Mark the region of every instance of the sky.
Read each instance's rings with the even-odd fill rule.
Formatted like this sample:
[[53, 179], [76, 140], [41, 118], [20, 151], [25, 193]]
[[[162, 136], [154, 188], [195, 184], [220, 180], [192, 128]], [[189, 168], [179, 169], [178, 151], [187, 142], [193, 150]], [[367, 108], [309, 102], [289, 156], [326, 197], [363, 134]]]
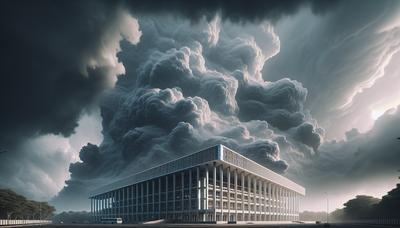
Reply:
[[0, 2], [1, 31], [0, 126], [0, 188], [9, 188], [31, 199], [50, 201], [59, 211], [89, 209], [88, 191], [164, 162], [215, 144], [221, 143], [304, 186], [307, 194], [302, 200], [301, 210], [322, 211], [326, 209], [325, 200], [329, 199], [331, 209], [341, 208], [346, 201], [360, 194], [380, 197], [395, 187], [400, 163], [400, 78], [400, 2], [385, 0], [311, 1], [260, 1], [256, 0], [188, 1], [173, 0], [166, 4], [162, 0], [142, 1], [28, 1], [18, 0]]

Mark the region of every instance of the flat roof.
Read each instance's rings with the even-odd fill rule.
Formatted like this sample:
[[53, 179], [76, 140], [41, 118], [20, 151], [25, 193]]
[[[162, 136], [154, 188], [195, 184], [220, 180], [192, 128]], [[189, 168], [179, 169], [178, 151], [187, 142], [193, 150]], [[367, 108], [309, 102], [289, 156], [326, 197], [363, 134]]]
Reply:
[[103, 186], [88, 193], [90, 198], [107, 192], [159, 177], [167, 175], [204, 164], [215, 162], [223, 163], [229, 166], [237, 167], [237, 169], [245, 171], [266, 180], [296, 192], [301, 195], [305, 195], [305, 188], [277, 173], [238, 153], [223, 145], [219, 144], [176, 159], [143, 171], [117, 181]]

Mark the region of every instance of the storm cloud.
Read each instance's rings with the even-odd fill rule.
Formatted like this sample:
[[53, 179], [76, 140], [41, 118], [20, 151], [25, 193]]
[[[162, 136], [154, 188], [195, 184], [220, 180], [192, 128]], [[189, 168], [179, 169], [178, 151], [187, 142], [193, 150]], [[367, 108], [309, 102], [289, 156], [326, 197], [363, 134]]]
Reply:
[[303, 83], [304, 87], [308, 89], [309, 94], [306, 106], [325, 129], [328, 138], [343, 138], [345, 132], [356, 126], [363, 133], [372, 127], [374, 120], [371, 116], [376, 112], [382, 114], [385, 110], [395, 107], [399, 102], [397, 94], [398, 88], [393, 86], [398, 80], [398, 73], [387, 67], [391, 65], [397, 65], [399, 57], [394, 55], [400, 50], [400, 34], [398, 17], [400, 5], [398, 1], [385, 1], [381, 2], [371, 1], [343, 1], [337, 3], [330, 11], [323, 15], [311, 14], [308, 9], [300, 10], [296, 15], [282, 19], [276, 24], [275, 29], [281, 41], [281, 48], [279, 53], [265, 63], [262, 76], [267, 80], [277, 80], [283, 77], [289, 77]]
[[[310, 201], [316, 201], [315, 189], [329, 189], [333, 183], [340, 187], [356, 178], [360, 179], [353, 187], [367, 183], [368, 175], [378, 178], [391, 172], [399, 162], [398, 144], [392, 139], [399, 136], [399, 111], [394, 109], [381, 116], [374, 124], [365, 114], [378, 106], [395, 107], [398, 76], [396, 54], [399, 49], [398, 3], [394, 1], [375, 2], [345, 1], [194, 1], [167, 1], [116, 1], [52, 2], [4, 1], [0, 3], [2, 59], [0, 91], [2, 110], [0, 121], [0, 149], [7, 151], [0, 154], [0, 184], [41, 200], [60, 191], [53, 201], [58, 209], [79, 210], [88, 208], [87, 191], [161, 163], [215, 144], [221, 143], [264, 165], [301, 183], [310, 189]], [[90, 115], [94, 123], [85, 123]], [[385, 96], [376, 96], [383, 89]], [[46, 190], [40, 187], [44, 185], [51, 186]], [[344, 137], [343, 141], [330, 139]], [[101, 116], [94, 110], [99, 107]], [[381, 114], [383, 109], [374, 109]]]
[[[217, 16], [211, 20], [202, 19], [195, 24], [190, 21], [166, 16], [162, 17], [143, 17], [138, 20], [142, 34], [141, 42], [136, 45], [124, 43], [118, 56], [126, 68], [126, 73], [118, 78], [115, 88], [107, 91], [103, 96], [101, 106], [104, 140], [99, 146], [88, 145], [81, 150], [81, 161], [70, 165], [71, 179], [67, 181], [68, 186], [61, 191], [55, 202], [59, 204], [77, 204], [80, 199], [76, 197], [78, 192], [81, 197], [86, 197], [86, 192], [102, 183], [111, 181], [200, 149], [220, 143], [240, 152], [244, 155], [280, 173], [288, 169], [288, 163], [281, 158], [280, 144], [294, 147], [292, 142], [300, 144], [311, 149], [318, 149], [322, 136], [319, 135], [316, 122], [304, 108], [307, 92], [300, 82], [284, 79], [274, 82], [264, 81], [261, 77], [261, 70], [265, 61], [279, 50], [279, 42], [268, 22], [244, 28], [238, 25], [223, 21]], [[295, 128], [307, 123], [311, 129], [300, 131]], [[264, 40], [263, 45], [258, 45], [257, 40]], [[246, 29], [246, 33], [240, 33], [239, 29]], [[301, 136], [297, 139], [292, 131]]]
[[[97, 96], [105, 89], [113, 86], [117, 75], [124, 73], [124, 68], [115, 55], [120, 49], [119, 42], [123, 39], [133, 44], [139, 41], [140, 33], [136, 19], [117, 5], [104, 2], [85, 1], [78, 3], [43, 1], [39, 2], [21, 1], [4, 1], [0, 3], [1, 33], [0, 43], [2, 51], [0, 90], [1, 113], [0, 122], [0, 149], [8, 152], [1, 154], [0, 163], [2, 170], [0, 177], [2, 187], [13, 187], [18, 192], [31, 197], [42, 197], [56, 194], [63, 186], [63, 180], [69, 176], [67, 167], [77, 152], [67, 137], [74, 134], [80, 119], [87, 114], [95, 112]], [[45, 185], [49, 190], [41, 189]], [[30, 150], [28, 145], [33, 145]], [[31, 173], [34, 177], [26, 174]]]

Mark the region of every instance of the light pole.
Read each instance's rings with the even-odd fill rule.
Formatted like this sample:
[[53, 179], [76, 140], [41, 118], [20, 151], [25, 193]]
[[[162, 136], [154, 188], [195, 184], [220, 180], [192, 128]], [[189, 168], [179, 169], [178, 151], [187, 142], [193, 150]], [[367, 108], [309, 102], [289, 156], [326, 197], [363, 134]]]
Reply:
[[329, 223], [329, 199], [327, 195], [327, 223]]
[[329, 223], [329, 201], [328, 192], [325, 192], [326, 196], [326, 223]]

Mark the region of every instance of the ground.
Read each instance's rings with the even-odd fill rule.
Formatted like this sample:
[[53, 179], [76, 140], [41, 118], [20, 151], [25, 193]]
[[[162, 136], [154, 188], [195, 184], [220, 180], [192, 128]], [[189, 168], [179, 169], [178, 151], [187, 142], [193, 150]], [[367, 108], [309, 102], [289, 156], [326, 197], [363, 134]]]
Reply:
[[[216, 227], [231, 228], [245, 228], [250, 227], [259, 228], [263, 227], [268, 228], [298, 228], [296, 227], [303, 228], [320, 228], [327, 227], [322, 224], [321, 225], [313, 224], [303, 224], [271, 225], [249, 224], [234, 224], [236, 225], [222, 224], [217, 225], [209, 224], [174, 224], [140, 225], [125, 224], [119, 225], [104, 225], [82, 224], [84, 225], [78, 224], [59, 224], [55, 225], [51, 224], [49, 225], [43, 225], [40, 227], [49, 228], [64, 228], [73, 227], [78, 228], [83, 227], [81, 228], [98, 227], [119, 227], [142, 228], [183, 228], [187, 227], [202, 228], [212, 228]], [[381, 228], [400, 227], [400, 225], [390, 225], [392, 226], [384, 225], [378, 225], [356, 224], [330, 224], [329, 228], [330, 227], [335, 228]], [[39, 227], [37, 226], [27, 226], [30, 227]]]

